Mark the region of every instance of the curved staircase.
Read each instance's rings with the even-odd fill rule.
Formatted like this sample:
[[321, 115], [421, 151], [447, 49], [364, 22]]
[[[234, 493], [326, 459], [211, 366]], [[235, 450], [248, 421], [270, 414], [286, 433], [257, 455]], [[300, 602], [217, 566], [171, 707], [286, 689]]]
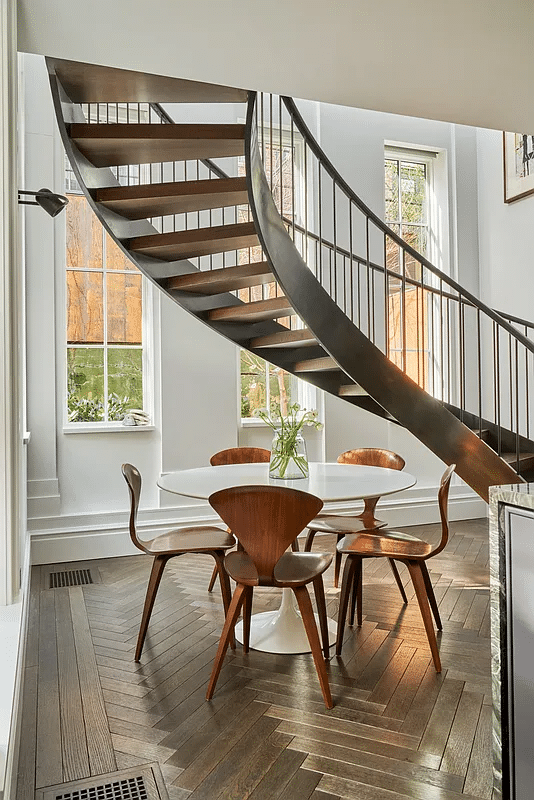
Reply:
[[[137, 267], [182, 307], [232, 341], [349, 402], [405, 426], [446, 463], [457, 463], [457, 473], [486, 500], [489, 485], [518, 482], [534, 468], [534, 444], [530, 438], [530, 381], [534, 352], [528, 322], [522, 331], [502, 315], [490, 309], [441, 272], [377, 218], [342, 179], [314, 139], [293, 101], [231, 88], [47, 58], [55, 106], [63, 142], [81, 188], [106, 229]], [[174, 123], [160, 103], [194, 103], [213, 109], [214, 103], [246, 103], [246, 124]], [[295, 177], [294, 149], [297, 139], [304, 157], [300, 175]], [[230, 163], [232, 175], [212, 159]], [[237, 174], [236, 157], [240, 158], [245, 174]], [[294, 211], [296, 194], [300, 194], [300, 215]], [[410, 348], [410, 336], [417, 338], [417, 348]], [[135, 178], [130, 180], [130, 165], [136, 165]]]

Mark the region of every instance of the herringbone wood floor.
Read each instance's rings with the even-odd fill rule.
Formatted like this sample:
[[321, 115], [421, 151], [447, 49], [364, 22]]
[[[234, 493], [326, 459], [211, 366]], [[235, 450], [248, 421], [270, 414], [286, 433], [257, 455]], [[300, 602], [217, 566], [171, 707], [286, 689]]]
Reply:
[[[252, 651], [246, 656], [239, 649], [227, 657], [212, 703], [203, 699], [222, 621], [220, 594], [206, 592], [213, 561], [205, 557], [182, 557], [171, 561], [161, 585], [141, 665], [132, 660], [151, 559], [143, 555], [83, 563], [101, 575], [101, 585], [47, 590], [43, 580], [50, 568], [33, 568], [30, 625], [24, 690], [23, 725], [17, 800], [33, 800], [35, 789], [147, 762], [159, 761], [172, 800], [275, 800], [336, 800], [343, 797], [358, 800], [447, 800], [491, 797], [490, 689], [487, 522], [482, 520], [453, 523], [448, 549], [428, 564], [445, 629], [439, 640], [444, 672], [436, 675], [406, 569], [400, 567], [410, 603], [404, 608], [385, 559], [365, 563], [363, 626], [347, 630], [342, 659], [331, 658], [329, 672], [335, 708], [326, 712], [310, 656], [281, 656]], [[254, 611], [278, 607], [278, 590], [257, 590]], [[336, 617], [338, 597], [329, 572], [325, 578], [329, 616]], [[430, 539], [439, 537], [439, 525], [419, 526], [415, 532]], [[328, 549], [334, 543], [327, 537], [316, 536], [315, 550]]]

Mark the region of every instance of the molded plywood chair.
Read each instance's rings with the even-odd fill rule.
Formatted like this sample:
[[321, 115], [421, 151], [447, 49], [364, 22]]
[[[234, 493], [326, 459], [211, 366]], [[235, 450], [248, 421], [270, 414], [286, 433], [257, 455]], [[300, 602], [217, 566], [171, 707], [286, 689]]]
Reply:
[[[254, 447], [232, 447], [215, 453], [210, 459], [210, 465], [215, 466], [234, 464], [257, 463], [269, 463], [271, 454], [270, 450], [264, 448]], [[218, 569], [216, 564], [213, 571], [208, 588], [208, 592], [212, 591], [216, 581]]]
[[222, 490], [210, 496], [210, 504], [232, 531], [243, 549], [228, 553], [224, 561], [227, 572], [237, 583], [227, 615], [207, 692], [207, 700], [212, 698], [222, 663], [240, 611], [243, 605], [243, 648], [248, 653], [253, 591], [254, 587], [273, 586], [292, 589], [296, 597], [309, 641], [326, 706], [332, 708], [332, 702], [325, 663], [310, 599], [306, 585], [313, 582], [323, 642], [324, 656], [328, 655], [328, 631], [322, 575], [332, 561], [332, 554], [284, 552], [298, 534], [322, 508], [323, 502], [313, 495], [291, 488], [272, 486], [240, 486]]
[[136, 521], [142, 482], [141, 476], [138, 470], [130, 464], [122, 464], [122, 473], [129, 488], [131, 504], [129, 529], [132, 542], [138, 549], [154, 557], [143, 612], [134, 660], [139, 661], [157, 592], [165, 566], [171, 558], [187, 553], [202, 553], [211, 555], [215, 560], [221, 583], [221, 590], [225, 614], [228, 610], [231, 596], [230, 582], [223, 563], [224, 554], [236, 543], [233, 536], [217, 527], [194, 527], [175, 529], [148, 541], [139, 540], [136, 530]]
[[[440, 543], [435, 548], [417, 537], [398, 531], [382, 529], [372, 534], [365, 533], [349, 534], [338, 545], [337, 550], [346, 556], [340, 600], [336, 649], [336, 655], [341, 654], [345, 622], [350, 592], [355, 597], [355, 589], [360, 583], [362, 564], [364, 558], [384, 557], [405, 563], [410, 573], [422, 616], [436, 671], [441, 673], [441, 664], [432, 620], [431, 609], [438, 629], [442, 629], [438, 608], [428, 570], [425, 562], [442, 551], [447, 544], [449, 532], [447, 506], [450, 483], [455, 464], [448, 467], [442, 477], [438, 494], [438, 499], [442, 528]], [[361, 597], [358, 597], [358, 624], [361, 625]]]
[[[347, 516], [324, 513], [320, 515], [307, 526], [309, 531], [305, 545], [305, 551], [311, 550], [314, 537], [317, 532], [332, 533], [336, 534], [338, 543], [346, 534], [364, 531], [370, 532], [385, 527], [387, 523], [378, 519], [373, 515], [380, 497], [368, 498], [364, 501], [364, 509], [361, 514]], [[371, 466], [400, 470], [404, 468], [405, 462], [402, 457], [389, 450], [374, 448], [360, 448], [346, 451], [337, 458], [338, 463]], [[391, 558], [390, 565], [395, 579], [404, 602], [407, 603], [406, 594], [395, 563]], [[338, 587], [342, 554], [336, 550], [334, 570], [334, 587]]]

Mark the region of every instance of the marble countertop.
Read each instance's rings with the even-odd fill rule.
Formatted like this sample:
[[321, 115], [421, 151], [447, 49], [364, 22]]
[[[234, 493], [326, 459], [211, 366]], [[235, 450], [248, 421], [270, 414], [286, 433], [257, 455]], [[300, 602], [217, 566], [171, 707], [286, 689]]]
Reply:
[[502, 485], [490, 487], [489, 491], [490, 501], [491, 505], [501, 502], [523, 508], [534, 509], [534, 483], [519, 483], [521, 484]]

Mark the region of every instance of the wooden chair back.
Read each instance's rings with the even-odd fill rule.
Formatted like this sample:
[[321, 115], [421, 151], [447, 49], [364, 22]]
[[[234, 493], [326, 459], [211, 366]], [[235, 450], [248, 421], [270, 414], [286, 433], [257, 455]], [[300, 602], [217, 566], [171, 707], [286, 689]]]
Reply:
[[391, 451], [385, 449], [371, 448], [361, 448], [346, 451], [337, 458], [338, 463], [352, 464], [381, 467], [399, 470], [403, 469], [405, 465], [405, 460], [399, 455]]
[[258, 586], [274, 585], [274, 567], [286, 550], [306, 526], [319, 512], [323, 505], [323, 501], [311, 494], [287, 487], [267, 486], [239, 486], [220, 490], [209, 497], [210, 504], [236, 537], [254, 564], [258, 575]]
[[129, 489], [131, 503], [129, 525], [130, 538], [135, 546], [144, 552], [148, 552], [142, 541], [138, 539], [136, 531], [136, 522], [140, 496], [142, 483], [142, 479], [140, 474], [136, 467], [128, 463], [124, 463], [121, 468], [122, 472]]
[[269, 450], [263, 448], [253, 447], [233, 447], [215, 453], [210, 459], [210, 465], [217, 466], [231, 464], [260, 463], [269, 463], [271, 454]]
[[432, 550], [427, 557], [428, 558], [435, 556], [444, 549], [448, 541], [449, 534], [448, 513], [448, 500], [451, 478], [457, 464], [452, 464], [447, 468], [442, 476], [438, 493], [438, 502], [442, 527], [442, 532], [441, 539], [437, 547]]

